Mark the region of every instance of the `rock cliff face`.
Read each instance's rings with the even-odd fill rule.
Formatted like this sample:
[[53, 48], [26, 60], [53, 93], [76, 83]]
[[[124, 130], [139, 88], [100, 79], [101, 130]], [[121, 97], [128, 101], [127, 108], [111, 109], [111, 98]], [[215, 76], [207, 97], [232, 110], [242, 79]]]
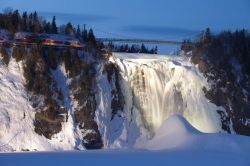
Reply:
[[[33, 117], [27, 117], [24, 113], [24, 118], [31, 118], [33, 122], [31, 125], [35, 133], [48, 140], [58, 139], [58, 136], [64, 137], [71, 132], [71, 144], [72, 148], [79, 148], [94, 149], [103, 147], [102, 139], [98, 129], [98, 126], [95, 120], [96, 101], [95, 100], [95, 72], [94, 57], [83, 51], [78, 49], [62, 48], [42, 47], [38, 45], [29, 46], [1, 47], [1, 57], [3, 57], [0, 64], [5, 66], [7, 70], [11, 70], [11, 66], [8, 66], [9, 62], [10, 61], [19, 65], [20, 69], [19, 74], [25, 79], [22, 83], [26, 90], [23, 95], [27, 95], [27, 103], [22, 103], [32, 105], [31, 113], [33, 114]], [[61, 135], [62, 131], [66, 133]], [[6, 108], [7, 112], [8, 114], [8, 108]], [[33, 149], [25, 148], [31, 150]]]
[[[197, 65], [200, 71], [211, 85], [211, 89], [204, 88], [203, 90], [206, 96], [210, 101], [218, 106], [225, 108], [226, 112], [223, 113], [221, 110], [217, 110], [221, 118], [224, 130], [231, 134], [230, 128], [233, 128], [237, 134], [250, 135], [250, 77], [249, 73], [250, 53], [250, 43], [249, 45], [250, 37], [243, 29], [242, 31], [237, 31], [233, 33], [229, 32], [224, 32], [216, 36], [211, 35], [208, 30], [205, 36], [198, 40], [194, 47], [188, 50], [184, 49], [194, 64]], [[230, 124], [232, 121], [232, 127]]]
[[249, 77], [245, 76], [234, 66], [229, 71], [217, 66], [201, 53], [194, 50], [189, 58], [185, 56], [159, 56], [117, 53], [109, 58], [105, 58], [101, 55], [94, 55], [81, 49], [46, 47], [36, 45], [11, 47], [6, 45], [1, 47], [0, 60], [0, 151], [70, 150], [75, 149], [81, 150], [87, 149], [132, 147], [140, 137], [152, 138], [155, 132], [167, 118], [174, 114], [181, 114], [195, 127], [201, 131], [208, 132], [224, 132], [250, 135], [249, 94]]
[[[225, 129], [228, 133], [232, 133], [230, 129], [232, 127], [237, 134], [250, 135], [250, 125], [249, 121], [250, 117], [250, 96], [249, 89], [250, 91], [249, 76], [243, 76], [241, 72], [234, 68], [235, 66], [230, 67], [231, 70], [226, 70], [220, 67], [215, 65], [209, 61], [209, 58], [204, 57], [200, 56], [194, 52], [191, 58], [194, 64], [197, 64], [200, 70], [211, 84], [211, 88], [209, 89], [204, 88], [203, 90], [206, 96], [210, 101], [218, 106], [221, 106], [226, 109], [226, 113], [220, 110], [217, 110], [221, 118], [223, 126], [224, 131]], [[230, 126], [231, 121], [233, 125]], [[231, 64], [234, 65], [239, 65], [237, 64]]]

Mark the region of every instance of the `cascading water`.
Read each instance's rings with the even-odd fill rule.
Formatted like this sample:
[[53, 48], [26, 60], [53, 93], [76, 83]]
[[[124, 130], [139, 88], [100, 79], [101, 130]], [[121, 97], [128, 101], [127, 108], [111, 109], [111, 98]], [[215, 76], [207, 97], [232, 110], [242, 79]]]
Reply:
[[218, 132], [222, 131], [220, 117], [217, 112], [217, 110], [224, 110], [224, 108], [215, 105], [207, 100], [204, 94], [203, 89], [204, 87], [209, 88], [209, 85], [206, 80], [201, 74], [196, 67], [192, 65], [186, 57], [176, 56], [172, 57], [132, 54], [123, 54], [115, 53], [112, 61], [118, 64], [121, 72], [121, 80], [127, 87], [126, 92], [130, 91], [130, 96], [126, 93], [124, 94], [128, 101], [132, 97], [133, 102], [126, 104], [130, 104], [134, 111], [138, 110], [140, 117], [137, 121], [137, 123], [145, 128], [152, 133], [170, 116], [174, 114], [181, 114], [195, 127], [199, 130], [205, 132]]

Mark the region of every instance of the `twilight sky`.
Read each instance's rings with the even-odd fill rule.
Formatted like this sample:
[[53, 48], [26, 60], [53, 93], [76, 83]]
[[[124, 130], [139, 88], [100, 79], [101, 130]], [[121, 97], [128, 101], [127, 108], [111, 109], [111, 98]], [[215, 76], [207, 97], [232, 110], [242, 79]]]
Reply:
[[49, 19], [56, 14], [58, 23], [63, 23], [70, 21], [74, 24], [87, 24], [88, 27], [92, 27], [98, 35], [104, 37], [108, 36], [117, 37], [138, 37], [164, 39], [162, 38], [175, 39], [188, 38], [194, 36], [198, 32], [208, 27], [215, 31], [243, 28], [250, 29], [250, 0], [0, 0], [0, 10], [2, 11], [7, 7], [11, 7], [14, 9], [18, 9], [21, 11], [37, 11], [44, 17]]

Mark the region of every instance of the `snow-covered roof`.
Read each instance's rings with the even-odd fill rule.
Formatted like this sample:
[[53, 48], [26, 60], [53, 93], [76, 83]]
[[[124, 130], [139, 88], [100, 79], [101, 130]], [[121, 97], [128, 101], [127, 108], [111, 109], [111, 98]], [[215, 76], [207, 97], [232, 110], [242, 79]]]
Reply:
[[28, 36], [32, 36], [36, 34], [28, 32], [27, 32], [17, 32], [16, 34], [15, 32], [14, 39], [20, 39]]

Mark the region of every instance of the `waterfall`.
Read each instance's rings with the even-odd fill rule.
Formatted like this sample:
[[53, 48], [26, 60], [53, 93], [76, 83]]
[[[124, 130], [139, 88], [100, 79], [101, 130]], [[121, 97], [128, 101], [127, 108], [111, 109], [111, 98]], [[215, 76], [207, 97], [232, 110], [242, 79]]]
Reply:
[[[224, 108], [215, 105], [207, 100], [202, 89], [205, 87], [209, 89], [209, 84], [203, 75], [198, 71], [197, 67], [192, 64], [187, 57], [179, 56], [159, 56], [135, 54], [114, 53], [113, 57], [110, 60], [119, 66], [121, 77], [121, 81], [129, 89], [126, 89], [124, 95], [127, 100], [133, 100], [131, 107], [133, 111], [138, 111], [140, 118], [137, 119], [138, 126], [142, 126], [152, 133], [161, 126], [162, 123], [170, 116], [174, 114], [181, 114], [197, 129], [204, 132], [218, 132], [222, 131], [220, 117], [216, 110], [221, 110], [225, 111]], [[126, 94], [130, 91], [130, 95]]]

